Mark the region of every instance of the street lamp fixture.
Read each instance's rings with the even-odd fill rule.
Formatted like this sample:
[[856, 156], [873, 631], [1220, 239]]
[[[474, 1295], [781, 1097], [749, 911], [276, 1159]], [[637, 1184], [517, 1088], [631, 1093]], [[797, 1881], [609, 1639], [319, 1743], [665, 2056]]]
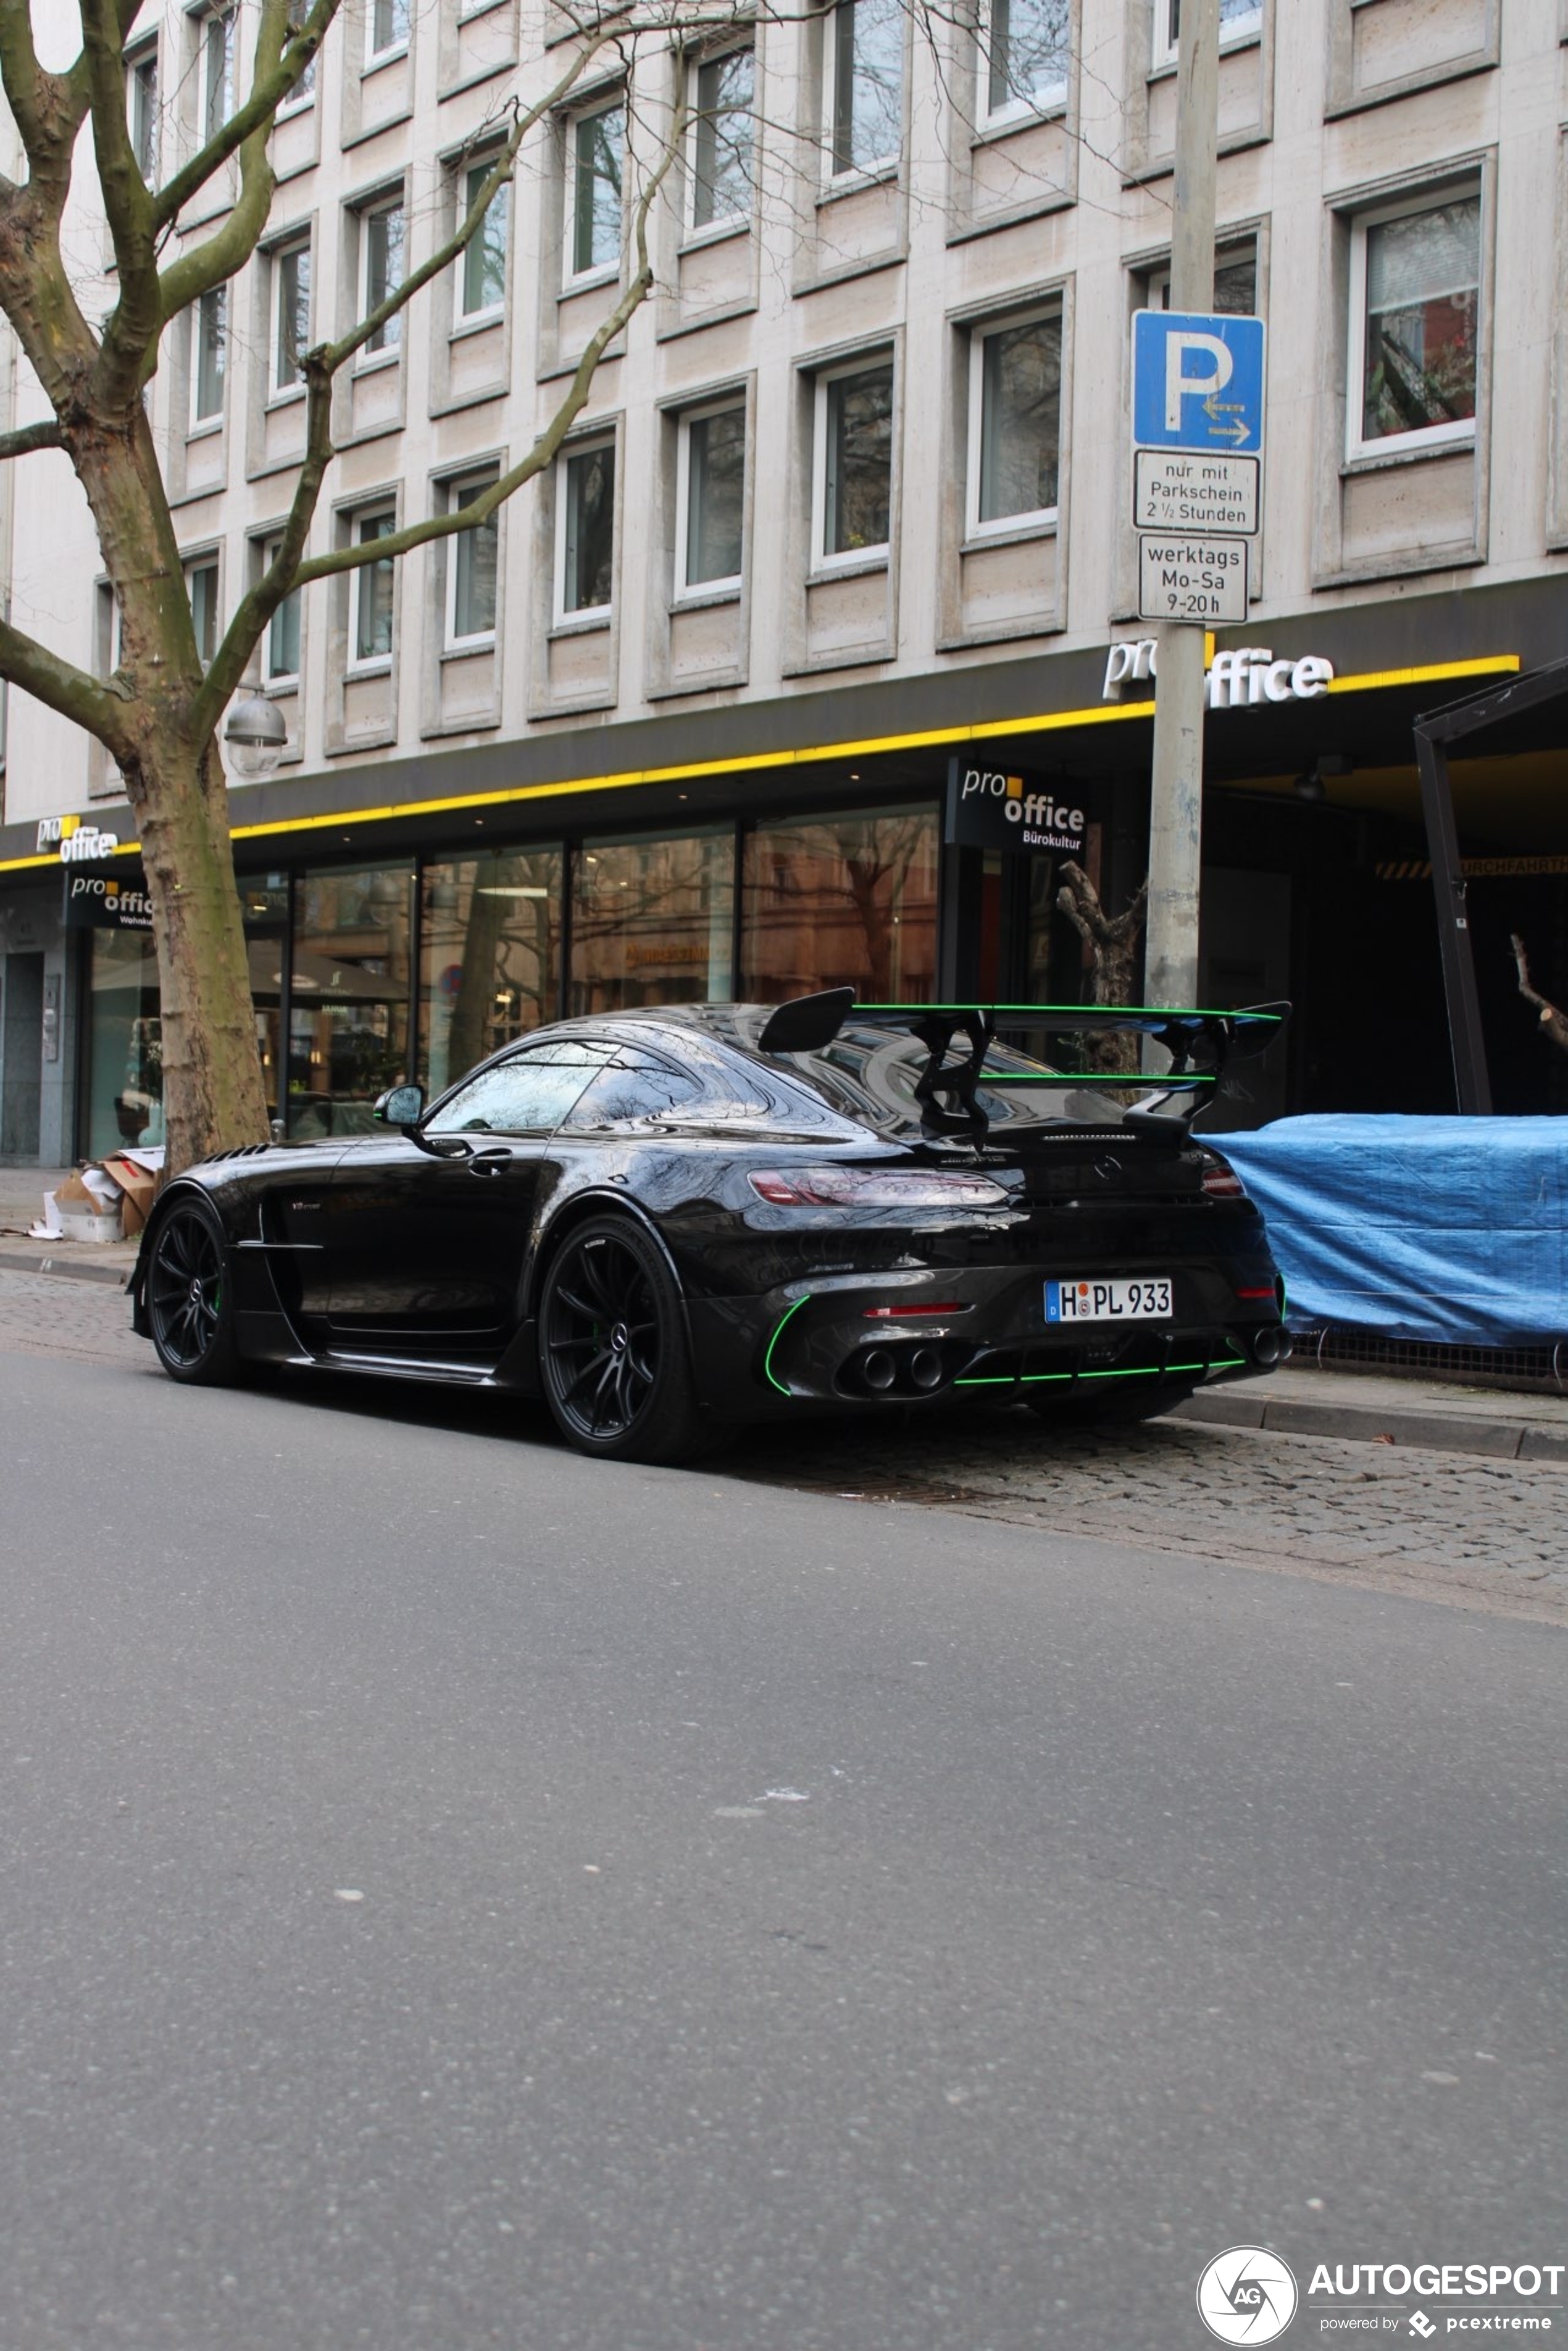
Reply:
[[259, 779], [274, 773], [288, 740], [286, 721], [276, 705], [263, 694], [248, 694], [233, 703], [224, 731], [225, 750], [231, 773], [246, 781]]

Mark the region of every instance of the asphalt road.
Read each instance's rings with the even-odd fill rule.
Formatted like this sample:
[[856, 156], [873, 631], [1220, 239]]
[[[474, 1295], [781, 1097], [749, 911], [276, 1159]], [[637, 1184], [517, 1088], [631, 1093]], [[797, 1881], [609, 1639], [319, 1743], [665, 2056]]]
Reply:
[[5, 1508], [0, 1644], [0, 2344], [5, 2351], [1177, 2351], [1207, 2341], [1193, 2309], [1198, 2271], [1227, 2245], [1275, 2244], [1301, 2276], [1316, 2261], [1559, 2258], [1564, 2128], [1563, 1632], [1551, 1625], [977, 1517], [783, 1490], [739, 1477], [585, 1466], [504, 1416], [357, 1395], [181, 1392], [140, 1364], [0, 1351]]

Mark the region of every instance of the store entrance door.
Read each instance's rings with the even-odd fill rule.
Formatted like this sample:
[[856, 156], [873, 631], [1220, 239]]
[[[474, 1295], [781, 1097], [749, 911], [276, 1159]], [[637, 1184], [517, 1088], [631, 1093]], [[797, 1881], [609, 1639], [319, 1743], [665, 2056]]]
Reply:
[[37, 1161], [39, 1155], [45, 955], [12, 952], [5, 958], [3, 1029], [0, 1032], [0, 1160]]
[[[1228, 1010], [1291, 998], [1291, 878], [1286, 873], [1205, 866], [1202, 876], [1199, 1003], [1206, 1007]], [[1217, 1101], [1201, 1123], [1208, 1131], [1249, 1131], [1286, 1113], [1288, 1092], [1288, 1037], [1282, 1037], [1261, 1059], [1245, 1061], [1221, 1081]]]

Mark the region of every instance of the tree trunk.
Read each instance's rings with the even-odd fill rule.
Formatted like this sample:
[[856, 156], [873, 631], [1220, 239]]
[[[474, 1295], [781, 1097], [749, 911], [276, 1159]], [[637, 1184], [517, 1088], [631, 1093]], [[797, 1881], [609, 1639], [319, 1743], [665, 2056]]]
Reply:
[[[1059, 910], [1071, 921], [1090, 951], [1092, 969], [1091, 1001], [1097, 1006], [1124, 1006], [1129, 1003], [1146, 905], [1146, 879], [1120, 916], [1109, 917], [1089, 876], [1076, 862], [1068, 860], [1061, 868], [1062, 884], [1056, 898]], [[1139, 1064], [1139, 1040], [1134, 1033], [1083, 1036], [1082, 1046], [1088, 1067], [1110, 1073], [1136, 1073]]]
[[178, 745], [147, 744], [140, 774], [129, 781], [152, 904], [161, 992], [161, 1035], [167, 1135], [166, 1171], [172, 1173], [218, 1148], [267, 1140], [269, 1131], [241, 913], [233, 871], [225, 779], [215, 739], [196, 753]]

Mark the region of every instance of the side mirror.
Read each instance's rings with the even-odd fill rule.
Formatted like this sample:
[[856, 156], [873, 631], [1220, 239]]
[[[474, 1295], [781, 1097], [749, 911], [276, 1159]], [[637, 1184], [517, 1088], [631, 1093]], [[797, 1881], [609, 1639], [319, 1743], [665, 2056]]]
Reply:
[[423, 1114], [424, 1104], [423, 1089], [416, 1083], [393, 1087], [382, 1094], [373, 1105], [373, 1115], [376, 1120], [400, 1129], [417, 1127]]

